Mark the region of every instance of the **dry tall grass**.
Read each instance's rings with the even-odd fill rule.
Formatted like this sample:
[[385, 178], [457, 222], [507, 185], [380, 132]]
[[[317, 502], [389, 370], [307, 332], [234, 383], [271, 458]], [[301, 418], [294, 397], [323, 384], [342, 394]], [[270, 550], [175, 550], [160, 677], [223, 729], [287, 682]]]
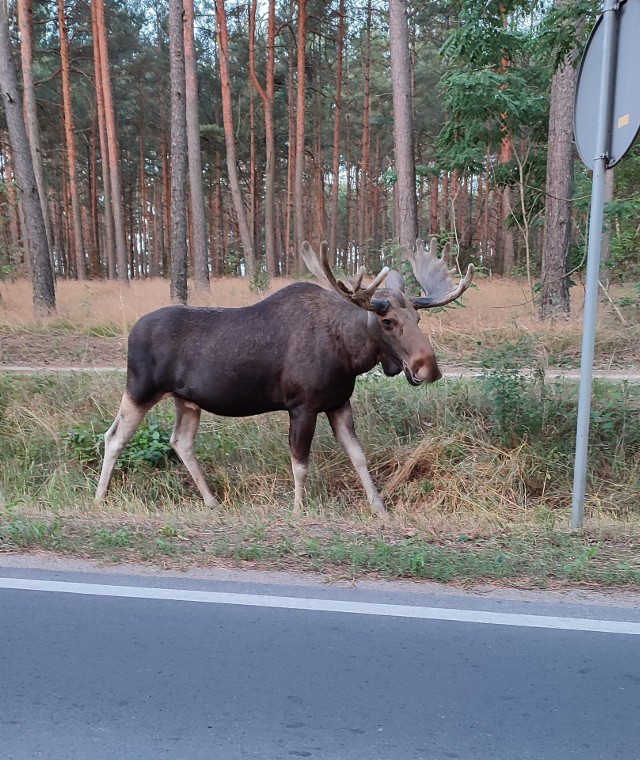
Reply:
[[[86, 282], [59, 280], [57, 284], [57, 315], [49, 319], [39, 319], [34, 316], [30, 283], [22, 278], [12, 282], [5, 282], [0, 285], [0, 324], [15, 326], [47, 325], [62, 321], [89, 326], [108, 324], [130, 325], [145, 313], [170, 304], [168, 281], [163, 279], [133, 280], [129, 286], [124, 287], [115, 282], [98, 280]], [[212, 280], [210, 292], [190, 289], [189, 296], [191, 304], [201, 306], [245, 306], [260, 300], [263, 296], [250, 290], [248, 280], [241, 278], [224, 278]], [[283, 279], [275, 281], [269, 292], [273, 292], [291, 282]]]
[[[515, 342], [523, 335], [532, 337], [533, 350], [541, 354], [542, 363], [570, 366], [579, 362], [582, 323], [583, 289], [578, 286], [572, 289], [572, 314], [566, 319], [542, 323], [524, 281], [498, 278], [483, 278], [464, 297], [464, 308], [451, 308], [435, 314], [423, 312], [423, 328], [432, 338], [436, 349], [447, 364], [467, 364], [476, 360], [480, 349], [492, 348], [506, 342]], [[109, 324], [113, 334], [125, 336], [133, 323], [143, 314], [170, 303], [168, 281], [159, 279], [135, 280], [127, 287], [106, 281], [83, 282], [60, 280], [57, 286], [57, 317], [42, 320], [34, 317], [30, 284], [25, 280], [0, 283], [0, 326], [12, 331], [42, 331], [62, 325], [83, 330]], [[609, 305], [600, 306], [596, 360], [599, 366], [629, 368], [640, 364], [640, 309], [629, 309], [626, 315], [630, 327], [623, 328]], [[274, 279], [266, 294], [253, 293], [246, 278], [221, 278], [212, 281], [210, 293], [190, 289], [190, 302], [196, 305], [231, 307], [248, 305], [289, 284], [292, 280]], [[616, 298], [625, 293], [626, 289], [614, 288], [611, 295]]]

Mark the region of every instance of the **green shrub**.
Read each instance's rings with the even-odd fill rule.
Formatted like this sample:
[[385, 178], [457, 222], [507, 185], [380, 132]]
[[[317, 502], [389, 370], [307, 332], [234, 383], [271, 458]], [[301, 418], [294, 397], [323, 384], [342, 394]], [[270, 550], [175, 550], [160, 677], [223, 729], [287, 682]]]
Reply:
[[[120, 456], [119, 465], [132, 471], [136, 471], [143, 467], [159, 467], [165, 464], [168, 459], [175, 455], [170, 444], [170, 431], [160, 422], [151, 419], [143, 422]], [[112, 422], [108, 419], [93, 419], [88, 423], [75, 425], [64, 437], [65, 445], [83, 465], [94, 466], [101, 462], [104, 451], [104, 435]]]

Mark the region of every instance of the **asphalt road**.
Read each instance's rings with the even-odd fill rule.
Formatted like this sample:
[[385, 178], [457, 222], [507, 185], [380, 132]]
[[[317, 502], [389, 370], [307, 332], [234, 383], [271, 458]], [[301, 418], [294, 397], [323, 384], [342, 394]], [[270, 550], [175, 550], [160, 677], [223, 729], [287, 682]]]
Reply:
[[460, 595], [410, 592], [392, 585], [368, 590], [307, 585], [286, 586], [242, 581], [192, 580], [170, 576], [138, 577], [102, 573], [78, 574], [0, 567], [0, 760], [212, 759], [217, 760], [312, 758], [316, 760], [593, 760], [640, 760], [640, 612], [637, 607], [570, 605]]

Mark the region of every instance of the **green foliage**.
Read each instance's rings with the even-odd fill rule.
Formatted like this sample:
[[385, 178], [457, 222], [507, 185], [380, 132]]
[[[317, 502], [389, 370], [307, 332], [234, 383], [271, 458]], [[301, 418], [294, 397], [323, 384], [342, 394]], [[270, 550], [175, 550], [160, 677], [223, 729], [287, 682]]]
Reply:
[[0, 281], [11, 279], [15, 276], [17, 271], [15, 265], [11, 264], [0, 264]]
[[545, 133], [549, 77], [546, 61], [536, 60], [537, 33], [527, 16], [531, 4], [527, 2], [481, 4], [464, 1], [459, 3], [459, 21], [446, 40], [441, 51], [447, 67], [439, 83], [444, 107], [449, 116], [438, 137], [438, 148], [444, 165], [471, 172], [480, 171], [485, 165], [488, 144], [496, 150], [507, 133], [512, 139], [525, 135], [543, 137]]
[[640, 282], [637, 282], [634, 287], [635, 294], [632, 296], [627, 296], [619, 298], [617, 301], [618, 306], [623, 307], [621, 308], [630, 307], [640, 311]]
[[[119, 461], [122, 466], [134, 472], [145, 467], [159, 467], [165, 464], [168, 459], [174, 455], [170, 442], [170, 430], [161, 422], [145, 419], [122, 453]], [[84, 465], [95, 466], [102, 460], [104, 445], [104, 435], [112, 421], [105, 419], [93, 419], [89, 422], [76, 425], [64, 435], [64, 440], [71, 454]]]
[[[526, 335], [513, 344], [507, 343], [486, 352], [482, 361], [484, 385], [487, 391], [490, 408], [488, 416], [497, 441], [502, 444], [513, 445], [526, 436], [536, 435], [540, 433], [544, 420], [540, 404], [532, 404], [529, 379], [523, 375], [522, 370], [532, 364], [531, 341]], [[544, 387], [544, 370], [538, 366], [536, 374], [542, 388]], [[544, 401], [543, 394], [540, 400]]]
[[29, 520], [15, 517], [0, 525], [0, 548], [4, 541], [21, 549], [26, 549], [36, 546], [54, 549], [59, 546], [62, 538], [62, 523], [58, 518], [50, 522], [39, 520]]
[[572, 51], [576, 50], [580, 53], [586, 43], [587, 37], [598, 15], [602, 9], [602, 3], [597, 0], [572, 0], [564, 3], [554, 3], [547, 11], [542, 19], [540, 26], [539, 45], [542, 54], [551, 57], [553, 64], [553, 70], [558, 68]]
[[[545, 381], [544, 368], [533, 354], [530, 339], [526, 336], [513, 343], [504, 345], [485, 353], [482, 377], [488, 403], [482, 414], [488, 423], [492, 441], [502, 446], [517, 447], [525, 442], [549, 461], [558, 456], [562, 459], [572, 456], [575, 448], [575, 428], [577, 413], [575, 394], [562, 394], [557, 388], [551, 393]], [[590, 424], [590, 437], [593, 461], [623, 468], [632, 457], [640, 452], [640, 416], [638, 412], [638, 391], [627, 383], [612, 384], [595, 382]]]
[[261, 295], [265, 293], [270, 288], [270, 278], [267, 272], [260, 267], [258, 267], [251, 280], [249, 287], [251, 291]]

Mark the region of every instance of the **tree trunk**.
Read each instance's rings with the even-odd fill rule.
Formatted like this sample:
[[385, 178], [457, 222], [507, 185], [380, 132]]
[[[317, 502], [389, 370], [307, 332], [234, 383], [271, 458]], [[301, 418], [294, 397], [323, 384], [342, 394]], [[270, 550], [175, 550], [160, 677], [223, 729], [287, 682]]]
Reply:
[[22, 73], [24, 88], [24, 104], [26, 125], [34, 169], [47, 237], [49, 248], [52, 252], [52, 234], [42, 160], [40, 133], [38, 122], [33, 71], [33, 44], [32, 35], [33, 17], [31, 0], [18, 0], [17, 5], [21, 43], [20, 47], [22, 66]]
[[336, 81], [335, 104], [333, 132], [333, 147], [331, 201], [329, 248], [330, 261], [335, 261], [337, 246], [337, 239], [339, 223], [340, 158], [340, 148], [342, 101], [342, 86], [345, 28], [345, 0], [340, 0], [338, 26], [338, 32], [336, 56]]
[[148, 206], [147, 180], [145, 168], [145, 148], [143, 120], [141, 116], [140, 122], [139, 135], [139, 165], [140, 199], [140, 247], [142, 258], [142, 276], [147, 277], [150, 270], [150, 259], [151, 243], [150, 224]]
[[186, 89], [186, 112], [189, 178], [193, 232], [192, 247], [194, 262], [194, 276], [196, 289], [206, 290], [210, 287], [203, 179], [198, 110], [198, 91], [194, 31], [194, 7], [193, 0], [184, 0], [184, 42]]
[[87, 239], [90, 243], [90, 271], [92, 277], [103, 277], [103, 270], [101, 256], [101, 240], [99, 230], [98, 197], [97, 164], [97, 127], [96, 120], [97, 114], [93, 113], [91, 137], [89, 148], [88, 165], [89, 207], [89, 230], [90, 234]]
[[296, 142], [295, 165], [294, 198], [294, 238], [299, 272], [304, 270], [300, 254], [302, 243], [305, 238], [304, 209], [304, 175], [305, 153], [305, 102], [306, 34], [307, 12], [306, 0], [298, 0], [297, 61], [296, 94]]
[[257, 238], [257, 207], [258, 203], [257, 194], [257, 157], [256, 134], [255, 103], [255, 94], [254, 89], [250, 83], [249, 88], [249, 226], [252, 243], [256, 257], [256, 263], [260, 255], [260, 244]]
[[278, 275], [275, 241], [275, 171], [276, 167], [274, 118], [273, 114], [275, 91], [275, 43], [276, 15], [275, 0], [269, 0], [267, 44], [266, 85], [266, 92], [258, 81], [255, 69], [255, 24], [257, 8], [257, 0], [252, 0], [250, 12], [249, 60], [251, 79], [263, 103], [264, 111], [266, 161], [265, 170], [265, 247], [267, 272], [270, 277]]
[[[499, 216], [500, 224], [497, 231], [499, 242], [497, 246], [501, 264], [501, 274], [507, 277], [511, 275], [514, 267], [514, 245], [513, 232], [510, 223], [510, 217], [512, 213], [511, 187], [507, 185], [501, 189], [499, 198], [500, 208]], [[512, 158], [513, 147], [511, 135], [506, 131], [502, 139], [499, 163], [502, 165], [510, 162]]]
[[222, 93], [223, 119], [227, 157], [227, 164], [231, 194], [238, 224], [241, 241], [244, 251], [246, 273], [251, 280], [255, 274], [255, 253], [248, 223], [238, 175], [232, 105], [231, 82], [229, 67], [229, 45], [227, 19], [224, 0], [218, 0], [216, 4], [216, 12], [218, 31], [219, 59]]
[[[610, 282], [610, 256], [611, 234], [611, 224], [613, 220], [608, 218], [604, 227], [601, 244], [601, 258], [600, 279], [606, 289], [608, 289]], [[606, 210], [608, 204], [612, 202], [614, 198], [615, 183], [614, 180], [614, 166], [606, 171], [605, 176], [604, 201]], [[606, 294], [603, 294], [603, 298], [606, 298]]]
[[[574, 165], [573, 130], [573, 107], [577, 77], [577, 70], [572, 63], [576, 52], [572, 52], [559, 67], [552, 78], [548, 140], [545, 215], [545, 228], [543, 249], [540, 302], [540, 316], [542, 320], [570, 312], [569, 284], [566, 275], [570, 251]], [[562, 5], [567, 1], [561, 0]]]
[[430, 235], [438, 235], [439, 231], [438, 221], [439, 215], [439, 175], [430, 178], [429, 214], [429, 227]]
[[294, 102], [294, 56], [290, 53], [288, 57], [288, 110], [287, 179], [286, 207], [285, 220], [285, 252], [286, 260], [285, 273], [288, 277], [294, 265], [295, 257], [292, 253], [291, 235], [292, 227], [291, 222], [294, 193], [295, 177], [296, 133], [296, 120]]
[[[108, 148], [109, 177], [111, 186], [111, 198], [114, 226], [114, 233], [117, 268], [117, 278], [121, 283], [128, 284], [127, 258], [124, 217], [122, 199], [120, 165], [120, 154], [110, 76], [104, 4], [104, 0], [93, 0], [91, 5], [95, 10], [95, 29], [97, 34], [94, 40], [94, 55], [98, 55], [100, 62], [100, 71], [105, 113], [105, 125]], [[103, 155], [103, 165], [106, 160]]]
[[64, 0], [58, 0], [58, 11], [60, 46], [62, 87], [63, 115], [68, 168], [69, 188], [72, 212], [73, 245], [78, 279], [83, 280], [87, 279], [87, 268], [82, 231], [82, 222], [77, 180], [77, 164], [71, 95], [70, 72], [70, 61]]
[[45, 316], [55, 313], [56, 305], [54, 280], [44, 221], [24, 118], [21, 95], [18, 88], [17, 75], [9, 33], [9, 21], [4, 3], [0, 1], [0, 88], [13, 156], [14, 170], [26, 223], [26, 230], [32, 261], [31, 271], [34, 307], [37, 314]]
[[361, 146], [362, 154], [360, 178], [360, 188], [358, 222], [358, 246], [360, 250], [360, 265], [365, 264], [367, 250], [366, 229], [366, 220], [368, 196], [370, 165], [370, 105], [371, 83], [371, 19], [372, 13], [371, 0], [367, 1], [367, 17], [363, 56], [364, 78], [363, 109], [363, 121]]
[[185, 87], [186, 83], [185, 70], [183, 26], [184, 21], [182, 0], [169, 0], [170, 83], [171, 103], [171, 240], [171, 283], [170, 290], [172, 302], [187, 304], [187, 228], [185, 187], [187, 164], [186, 115]]
[[417, 202], [415, 180], [415, 166], [413, 120], [412, 73], [406, 0], [390, 0], [389, 5], [390, 56], [394, 121], [394, 150], [397, 176], [398, 212], [398, 220], [396, 235], [401, 244], [413, 250], [417, 234]]
[[111, 198], [111, 181], [109, 169], [109, 153], [106, 126], [106, 119], [103, 87], [102, 64], [100, 52], [99, 34], [97, 24], [96, 2], [91, 2], [92, 30], [94, 44], [94, 73], [96, 97], [96, 107], [98, 118], [98, 128], [100, 149], [103, 193], [104, 197], [104, 247], [108, 278], [113, 280], [117, 279], [118, 268], [116, 254], [113, 215], [113, 206]]

